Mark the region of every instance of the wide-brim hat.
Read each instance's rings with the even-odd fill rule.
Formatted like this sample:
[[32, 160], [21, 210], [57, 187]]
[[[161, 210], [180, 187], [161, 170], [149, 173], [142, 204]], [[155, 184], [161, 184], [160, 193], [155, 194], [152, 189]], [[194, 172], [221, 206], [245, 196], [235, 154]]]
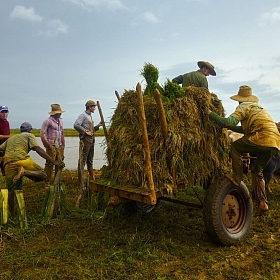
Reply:
[[209, 74], [213, 76], [216, 76], [216, 71], [215, 73], [214, 67], [211, 63], [203, 61], [198, 61], [197, 64], [199, 68], [203, 68], [201, 67], [205, 66], [210, 70]]
[[53, 115], [65, 112], [65, 111], [62, 110], [59, 104], [51, 104], [51, 109], [52, 111], [47, 114]]
[[243, 85], [239, 87], [239, 91], [238, 91], [237, 95], [234, 95], [230, 97], [233, 100], [240, 102], [257, 102], [259, 101], [258, 97], [253, 95], [251, 87], [250, 87], [246, 85]]

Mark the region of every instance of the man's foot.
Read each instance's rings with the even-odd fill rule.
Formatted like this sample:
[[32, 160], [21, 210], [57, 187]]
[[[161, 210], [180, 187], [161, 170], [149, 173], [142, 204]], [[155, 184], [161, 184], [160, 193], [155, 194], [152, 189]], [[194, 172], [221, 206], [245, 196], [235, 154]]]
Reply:
[[18, 181], [19, 179], [23, 177], [25, 169], [24, 171], [24, 169], [21, 165], [18, 170], [18, 173], [14, 176], [13, 181], [14, 182]]
[[267, 210], [268, 212], [268, 204], [263, 200], [261, 200], [259, 204], [257, 215], [260, 216], [262, 216]]

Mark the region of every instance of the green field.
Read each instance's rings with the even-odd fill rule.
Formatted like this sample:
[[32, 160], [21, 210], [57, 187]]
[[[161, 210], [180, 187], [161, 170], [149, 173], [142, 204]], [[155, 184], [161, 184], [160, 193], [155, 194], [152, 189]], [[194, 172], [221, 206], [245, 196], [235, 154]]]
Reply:
[[[44, 199], [47, 191], [42, 183], [34, 183], [24, 178], [24, 193], [28, 217], [29, 229], [24, 231], [19, 229], [18, 222], [10, 223], [8, 227], [0, 229], [0, 279], [6, 280], [39, 279], [112, 280], [185, 280], [192, 279], [261, 280], [279, 279], [280, 271], [280, 214], [279, 210], [280, 194], [280, 188], [278, 184], [272, 184], [274, 194], [268, 196], [270, 210], [262, 217], [255, 216], [248, 238], [236, 246], [221, 246], [214, 243], [207, 235], [203, 220], [202, 210], [162, 201], [158, 205], [155, 210], [148, 215], [129, 215], [122, 206], [116, 207], [106, 207], [107, 196], [93, 194], [94, 202], [89, 209], [83, 202], [78, 209], [75, 205], [79, 192], [78, 179], [75, 171], [63, 170], [61, 185], [67, 193], [63, 210], [60, 215], [48, 222], [42, 220], [41, 212]], [[192, 188], [187, 188], [185, 192], [179, 193], [180, 198], [189, 201], [196, 198], [197, 192], [203, 200], [204, 191], [197, 186], [195, 195]], [[3, 184], [3, 177], [0, 176], [0, 183]], [[95, 204], [99, 199], [99, 207]]]
[[[67, 137], [74, 137], [78, 136], [78, 132], [74, 129], [73, 129], [68, 128], [64, 129], [64, 135]], [[94, 135], [99, 136], [104, 136], [104, 130], [102, 129], [100, 129], [94, 133], [96, 134]], [[40, 135], [40, 129], [33, 129], [32, 133], [37, 137], [41, 136]], [[14, 135], [20, 133], [20, 130], [18, 129], [11, 129], [11, 135]]]

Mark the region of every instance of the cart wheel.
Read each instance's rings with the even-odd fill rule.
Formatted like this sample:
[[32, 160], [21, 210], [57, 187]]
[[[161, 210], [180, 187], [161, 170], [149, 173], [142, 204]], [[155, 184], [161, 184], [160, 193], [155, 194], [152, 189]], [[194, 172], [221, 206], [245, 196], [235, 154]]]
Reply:
[[148, 214], [154, 210], [156, 206], [157, 205], [152, 205], [135, 201], [131, 201], [129, 202], [124, 204], [125, 209], [128, 213], [133, 214]]
[[237, 187], [225, 178], [220, 178], [216, 183], [211, 185], [206, 192], [204, 204], [203, 214], [206, 231], [209, 236], [214, 242], [225, 245], [233, 245], [243, 240], [247, 237], [252, 222], [253, 212], [253, 203], [246, 185], [242, 182], [240, 186]]

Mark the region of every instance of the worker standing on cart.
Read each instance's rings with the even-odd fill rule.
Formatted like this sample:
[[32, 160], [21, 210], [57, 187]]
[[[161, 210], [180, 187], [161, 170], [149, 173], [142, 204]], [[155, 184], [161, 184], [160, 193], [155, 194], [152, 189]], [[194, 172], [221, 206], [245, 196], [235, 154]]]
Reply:
[[208, 85], [207, 76], [212, 75], [212, 76], [216, 76], [216, 71], [215, 73], [214, 67], [211, 63], [203, 61], [198, 61], [197, 64], [199, 68], [199, 70], [194, 71], [183, 74], [176, 77], [172, 79], [172, 82], [179, 84], [182, 84], [182, 87], [192, 86], [199, 87], [203, 87], [207, 89], [208, 89]]
[[[234, 112], [227, 118], [219, 116], [208, 108], [204, 108], [204, 113], [209, 116], [211, 120], [223, 127], [227, 128], [240, 133], [244, 133], [243, 137], [231, 143], [231, 154], [234, 179], [239, 186], [243, 178], [243, 168], [241, 158], [242, 153], [257, 153], [257, 159], [253, 162], [251, 170], [252, 174], [252, 184], [254, 192], [259, 204], [258, 211], [258, 215], [264, 214], [268, 209], [268, 203], [265, 191], [265, 183], [263, 175], [263, 170], [272, 158], [277, 154], [280, 149], [280, 135], [276, 125], [269, 113], [258, 103], [258, 97], [253, 95], [251, 87], [244, 85], [239, 88], [237, 95], [231, 96], [231, 99], [239, 102], [239, 104]], [[236, 126], [240, 122], [242, 126]]]

